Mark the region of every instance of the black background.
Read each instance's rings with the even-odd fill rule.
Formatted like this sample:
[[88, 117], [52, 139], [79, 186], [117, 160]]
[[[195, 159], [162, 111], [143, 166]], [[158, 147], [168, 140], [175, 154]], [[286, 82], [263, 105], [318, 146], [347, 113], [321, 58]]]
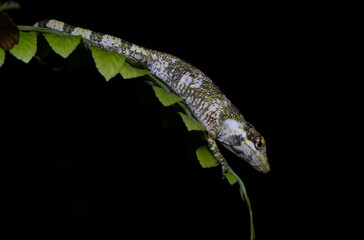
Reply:
[[[266, 139], [271, 172], [265, 175], [259, 173], [227, 151], [222, 150], [229, 163], [245, 182], [253, 209], [257, 239], [324, 239], [334, 236], [349, 239], [356, 236], [360, 230], [363, 198], [361, 192], [363, 179], [362, 142], [359, 127], [362, 123], [359, 78], [355, 73], [358, 67], [355, 31], [350, 26], [356, 19], [343, 17], [344, 10], [332, 10], [330, 6], [272, 6], [224, 5], [208, 6], [190, 5], [184, 2], [169, 5], [137, 2], [128, 3], [94, 2], [76, 3], [72, 1], [53, 2], [23, 1], [21, 9], [8, 12], [18, 25], [33, 25], [37, 20], [53, 18], [75, 25], [117, 36], [139, 45], [173, 54], [195, 65], [210, 77]], [[186, 145], [193, 138], [176, 117], [176, 128], [163, 128], [161, 117], [161, 104], [157, 102], [149, 88], [142, 84], [142, 79], [125, 80], [118, 76], [107, 83], [97, 71], [92, 60], [80, 69], [53, 71], [52, 67], [66, 67], [67, 62], [52, 52], [44, 66], [34, 59], [27, 65], [8, 54], [0, 72], [2, 119], [1, 136], [3, 140], [0, 173], [0, 215], [3, 220], [2, 239], [83, 239], [94, 237], [105, 239], [183, 239], [194, 237], [201, 239], [249, 239], [249, 214], [246, 204], [241, 201], [237, 186], [231, 186], [221, 179], [220, 169], [203, 169]]]

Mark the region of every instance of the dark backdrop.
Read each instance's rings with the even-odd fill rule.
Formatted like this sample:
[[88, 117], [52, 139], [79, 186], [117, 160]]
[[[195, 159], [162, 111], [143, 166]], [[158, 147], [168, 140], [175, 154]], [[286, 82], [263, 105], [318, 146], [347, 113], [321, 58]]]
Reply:
[[[139, 45], [173, 54], [198, 67], [212, 79], [266, 139], [271, 170], [267, 175], [260, 174], [227, 151], [222, 150], [229, 163], [241, 177], [246, 185], [253, 209], [257, 239], [325, 239], [330, 236], [355, 237], [360, 223], [362, 197], [363, 165], [361, 153], [362, 143], [359, 127], [361, 123], [360, 90], [355, 72], [359, 65], [355, 59], [355, 33], [341, 21], [344, 17], [339, 14], [331, 14], [328, 8], [300, 6], [261, 6], [236, 5], [196, 6], [181, 2], [169, 6], [138, 2], [125, 3], [95, 2], [76, 3], [72, 1], [53, 2], [23, 1], [21, 9], [8, 12], [18, 25], [31, 25], [39, 20], [53, 18], [75, 25], [111, 34]], [[1, 234], [7, 239], [80, 239], [94, 237], [105, 239], [186, 239], [192, 237], [203, 239], [249, 239], [249, 215], [246, 204], [241, 201], [237, 186], [231, 186], [221, 179], [220, 169], [202, 169], [188, 145], [194, 138], [183, 126], [179, 118], [175, 118], [175, 128], [165, 128], [161, 119], [161, 105], [140, 79], [125, 80], [118, 76], [107, 83], [97, 71], [92, 60], [80, 69], [68, 70], [66, 60], [52, 53], [47, 61], [50, 65], [43, 65], [35, 60], [25, 65], [7, 53], [5, 63], [0, 69], [0, 77], [2, 104], [2, 138], [0, 215], [4, 222]], [[60, 71], [52, 71], [54, 67], [66, 68]]]

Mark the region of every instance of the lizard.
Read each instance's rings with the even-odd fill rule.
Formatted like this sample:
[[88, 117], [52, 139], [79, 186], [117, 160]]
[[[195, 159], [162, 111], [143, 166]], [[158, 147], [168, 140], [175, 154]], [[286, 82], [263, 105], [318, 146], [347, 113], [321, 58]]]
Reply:
[[185, 100], [185, 103], [194, 116], [206, 129], [208, 147], [217, 162], [221, 164], [223, 174], [223, 178], [228, 171], [227, 162], [218, 147], [217, 142], [219, 142], [236, 155], [247, 162], [254, 168], [260, 172], [267, 173], [271, 170], [267, 158], [265, 140], [259, 133], [243, 116], [240, 112], [211, 80], [201, 71], [185, 61], [170, 54], [145, 48], [116, 37], [74, 26], [68, 24], [57, 20], [43, 20], [36, 23], [34, 26], [48, 28], [73, 35], [79, 35], [93, 42], [91, 45], [97, 46], [106, 51], [110, 51], [122, 54], [138, 63], [148, 70], [170, 87], [173, 92]]

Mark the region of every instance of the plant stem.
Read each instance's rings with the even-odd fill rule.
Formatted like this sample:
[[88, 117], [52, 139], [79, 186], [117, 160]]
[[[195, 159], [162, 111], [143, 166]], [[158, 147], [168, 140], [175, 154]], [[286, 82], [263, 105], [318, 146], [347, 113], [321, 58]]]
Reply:
[[237, 178], [240, 188], [239, 190], [241, 197], [244, 202], [245, 200], [247, 204], [249, 209], [251, 226], [251, 240], [254, 240], [255, 238], [255, 231], [253, 221], [253, 216], [252, 209], [249, 198], [247, 194], [245, 186], [243, 182], [240, 178], [232, 169], [228, 164], [228, 170], [231, 174]]

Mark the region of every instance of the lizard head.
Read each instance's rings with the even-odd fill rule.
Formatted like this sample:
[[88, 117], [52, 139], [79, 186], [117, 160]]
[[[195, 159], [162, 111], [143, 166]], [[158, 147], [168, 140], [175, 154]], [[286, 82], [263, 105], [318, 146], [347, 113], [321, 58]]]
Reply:
[[228, 119], [224, 121], [222, 129], [218, 135], [217, 140], [223, 144], [227, 148], [239, 157], [246, 161], [257, 170], [264, 173], [268, 173], [270, 171], [270, 167], [267, 159], [266, 150], [266, 146], [264, 138], [260, 135], [252, 125], [245, 121], [240, 121], [232, 119]]

